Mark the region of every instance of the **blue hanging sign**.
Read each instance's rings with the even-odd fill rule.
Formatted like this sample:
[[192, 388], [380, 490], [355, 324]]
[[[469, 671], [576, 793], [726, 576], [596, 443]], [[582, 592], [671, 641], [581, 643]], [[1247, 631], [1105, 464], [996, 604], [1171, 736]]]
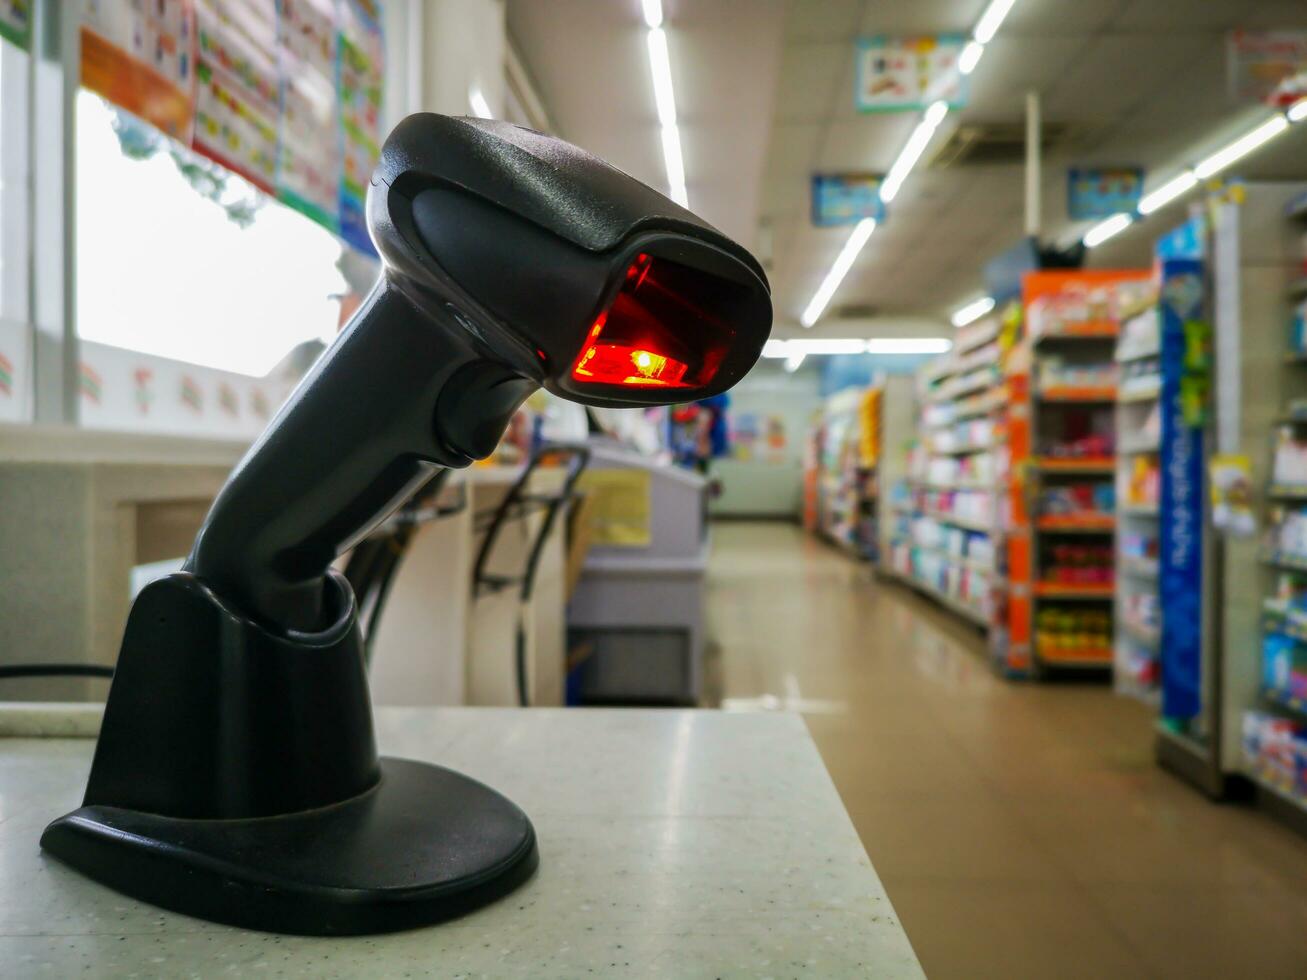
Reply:
[[831, 227], [854, 224], [865, 218], [883, 219], [883, 204], [879, 195], [881, 176], [865, 173], [841, 174], [813, 175], [811, 183], [811, 216], [813, 225], [817, 227]]
[[1112, 167], [1074, 168], [1068, 170], [1068, 215], [1073, 221], [1107, 217], [1120, 213], [1132, 213], [1136, 211], [1142, 192], [1144, 173], [1141, 167]]
[[1201, 315], [1203, 292], [1201, 263], [1193, 259], [1173, 259], [1162, 262], [1160, 310], [1161, 314], [1160, 389], [1161, 440], [1160, 449], [1161, 476], [1159, 510], [1159, 596], [1161, 612], [1161, 658], [1162, 717], [1181, 721], [1195, 718], [1201, 710], [1203, 596], [1202, 581], [1204, 513], [1204, 443], [1201, 421], [1185, 408], [1185, 387], [1195, 354], [1191, 328]]

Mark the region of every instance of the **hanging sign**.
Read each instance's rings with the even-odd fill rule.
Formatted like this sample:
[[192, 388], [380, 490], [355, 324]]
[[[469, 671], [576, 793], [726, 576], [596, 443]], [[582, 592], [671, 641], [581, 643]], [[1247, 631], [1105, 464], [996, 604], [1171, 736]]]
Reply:
[[183, 143], [191, 142], [194, 101], [194, 46], [195, 16], [191, 0], [163, 0], [148, 4], [108, 3], [84, 3], [80, 31], [80, 84]]
[[1227, 36], [1227, 77], [1231, 99], [1236, 101], [1265, 103], [1275, 107], [1284, 108], [1307, 96], [1307, 30], [1273, 30], [1257, 31], [1233, 30]]
[[883, 204], [879, 195], [881, 176], [865, 173], [813, 175], [811, 183], [811, 220], [815, 227], [830, 227], [855, 224], [865, 218], [873, 218], [880, 220], [883, 216]]
[[901, 38], [879, 36], [857, 40], [856, 54], [855, 108], [863, 112], [919, 110], [941, 99], [955, 109], [966, 104], [967, 78], [958, 70], [957, 60], [968, 39], [961, 33]]
[[1068, 172], [1068, 215], [1073, 221], [1108, 217], [1123, 212], [1128, 214], [1136, 211], [1142, 191], [1144, 173], [1141, 167], [1118, 167], [1070, 168]]
[[32, 0], [0, 0], [0, 36], [24, 50], [30, 50]]
[[282, 126], [277, 159], [276, 185], [278, 198], [327, 227], [339, 230], [340, 161], [340, 138], [336, 118], [336, 67], [338, 46], [335, 3], [330, 0], [302, 1], [282, 4], [279, 26], [278, 50], [281, 67]]

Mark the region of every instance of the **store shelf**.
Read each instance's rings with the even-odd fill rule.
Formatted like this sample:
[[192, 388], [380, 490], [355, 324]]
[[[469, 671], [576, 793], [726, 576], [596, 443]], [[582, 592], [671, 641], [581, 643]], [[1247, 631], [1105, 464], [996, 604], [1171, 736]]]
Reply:
[[1117, 400], [1117, 390], [1115, 386], [1047, 386], [1038, 392], [1037, 397], [1044, 402], [1057, 403], [1092, 403], [1113, 402]]
[[958, 456], [978, 454], [993, 450], [997, 444], [992, 442], [984, 443], [968, 443], [949, 448], [943, 448], [931, 447], [931, 453], [937, 455]]
[[1263, 613], [1265, 618], [1274, 622], [1273, 629], [1278, 632], [1307, 643], [1307, 615], [1299, 616], [1289, 610], [1275, 604], [1274, 600], [1267, 599], [1263, 604]]
[[990, 415], [1006, 406], [1006, 386], [1000, 386], [993, 389], [991, 393], [962, 400], [955, 402], [954, 421], [960, 421]]
[[1089, 340], [1116, 339], [1119, 334], [1119, 326], [1116, 320], [1096, 320], [1090, 321], [1064, 323], [1051, 330], [1040, 333], [1034, 338], [1036, 343], [1051, 340], [1069, 340], [1082, 339]]
[[1149, 345], [1132, 350], [1120, 352], [1115, 356], [1115, 360], [1119, 363], [1126, 363], [1160, 357], [1160, 344], [1155, 345]]
[[947, 594], [933, 585], [913, 575], [896, 572], [896, 576], [907, 585], [928, 595], [947, 608], [973, 623], [985, 628], [990, 626], [989, 616], [981, 610], [960, 599]]
[[982, 377], [977, 377], [969, 381], [959, 381], [944, 385], [929, 394], [929, 400], [935, 403], [955, 401], [964, 396], [983, 391], [996, 385], [1001, 380], [997, 372], [990, 372]]
[[1275, 499], [1296, 500], [1307, 500], [1307, 486], [1296, 486], [1280, 484], [1272, 484], [1267, 492], [1267, 496]]
[[955, 516], [938, 510], [929, 509], [924, 512], [926, 516], [941, 522], [964, 529], [987, 534], [992, 533], [992, 522], [987, 522]]
[[1132, 504], [1128, 503], [1122, 505], [1119, 509], [1120, 513], [1128, 516], [1141, 517], [1148, 517], [1155, 518], [1159, 516], [1159, 509], [1157, 504]]
[[1118, 445], [1118, 455], [1135, 455], [1154, 454], [1160, 452], [1160, 437], [1124, 441]]
[[1245, 766], [1245, 775], [1257, 785], [1261, 790], [1274, 796], [1281, 804], [1296, 811], [1299, 821], [1307, 817], [1307, 800], [1282, 786], [1273, 780], [1268, 778], [1255, 768], [1251, 766]]
[[1114, 598], [1115, 588], [1113, 583], [1101, 584], [1071, 584], [1048, 582], [1034, 582], [1031, 589], [1035, 596], [1047, 599], [1086, 601], [1109, 601]]
[[1261, 561], [1265, 564], [1279, 568], [1299, 570], [1307, 570], [1307, 556], [1294, 555], [1286, 552], [1270, 551], [1264, 551], [1261, 556]]
[[1151, 650], [1156, 650], [1160, 648], [1161, 638], [1159, 629], [1145, 627], [1138, 624], [1123, 620], [1120, 625], [1122, 633], [1135, 642]]
[[1112, 668], [1113, 663], [1113, 651], [1111, 647], [1077, 649], [1073, 654], [1046, 651], [1037, 647], [1036, 651], [1039, 659], [1044, 665], [1055, 668], [1100, 670]]
[[1161, 381], [1160, 375], [1151, 375], [1149, 376], [1129, 379], [1120, 386], [1117, 400], [1123, 403], [1144, 402], [1155, 401], [1160, 397]]
[[1000, 584], [1005, 581], [1004, 577], [996, 571], [991, 564], [957, 555], [943, 549], [925, 546], [909, 542], [902, 542], [903, 545], [915, 551], [923, 552], [937, 556], [947, 564], [956, 567], [964, 568], [984, 576], [993, 584]]
[[1114, 472], [1116, 461], [1115, 457], [1060, 458], [1054, 457], [1035, 457], [1032, 461], [1037, 468], [1045, 472], [1052, 472], [1082, 474], [1110, 474]]
[[1290, 351], [1285, 356], [1286, 363], [1295, 364], [1307, 363], [1307, 351]]
[[1121, 558], [1121, 571], [1126, 575], [1136, 579], [1156, 581], [1159, 571], [1157, 559]]
[[1054, 515], [1043, 515], [1034, 522], [1037, 529], [1042, 531], [1062, 533], [1104, 534], [1114, 532], [1116, 523], [1115, 515], [1107, 513], [1098, 514]]
[[1295, 697], [1287, 691], [1273, 687], [1263, 687], [1261, 693], [1263, 698], [1277, 707], [1296, 714], [1303, 720], [1307, 720], [1307, 699]]

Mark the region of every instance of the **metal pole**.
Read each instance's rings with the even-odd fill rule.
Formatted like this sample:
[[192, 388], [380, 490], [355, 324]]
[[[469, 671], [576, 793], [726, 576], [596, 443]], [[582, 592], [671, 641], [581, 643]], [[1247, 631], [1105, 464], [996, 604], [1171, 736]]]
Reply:
[[1041, 219], [1041, 171], [1041, 125], [1039, 93], [1033, 90], [1026, 93], [1025, 182], [1025, 233], [1037, 239], [1040, 233]]

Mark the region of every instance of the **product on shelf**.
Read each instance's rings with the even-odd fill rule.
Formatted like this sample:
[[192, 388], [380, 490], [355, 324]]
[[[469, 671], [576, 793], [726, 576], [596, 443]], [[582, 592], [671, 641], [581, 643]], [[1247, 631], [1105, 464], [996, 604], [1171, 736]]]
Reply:
[[1114, 578], [1113, 548], [1108, 544], [1088, 542], [1054, 543], [1047, 548], [1047, 559], [1043, 565], [1043, 579], [1047, 582], [1059, 585], [1110, 585]]
[[1156, 534], [1124, 529], [1119, 535], [1120, 550], [1122, 557], [1128, 560], [1138, 562], [1156, 562], [1158, 557], [1158, 538]]
[[1038, 513], [1045, 516], [1068, 516], [1080, 514], [1103, 514], [1115, 512], [1115, 490], [1111, 483], [1103, 482], [1094, 483], [1078, 482], [1069, 484], [1043, 487], [1040, 492]]
[[1286, 793], [1300, 798], [1307, 797], [1307, 725], [1267, 712], [1252, 710], [1244, 712], [1242, 728], [1242, 746], [1246, 765], [1258, 779]]
[[1274, 554], [1288, 559], [1301, 558], [1307, 561], [1307, 511], [1290, 507], [1279, 506], [1270, 510], [1265, 542], [1267, 549]]
[[1045, 390], [1053, 388], [1089, 388], [1112, 387], [1117, 383], [1117, 365], [1111, 361], [1103, 362], [1084, 362], [1070, 361], [1058, 355], [1050, 354], [1044, 356], [1037, 364], [1037, 378], [1039, 387]]
[[1112, 430], [1107, 430], [1076, 437], [1070, 437], [1052, 441], [1047, 446], [1043, 456], [1056, 459], [1089, 459], [1109, 457], [1115, 454], [1114, 437]]
[[1263, 635], [1262, 648], [1262, 684], [1267, 689], [1295, 699], [1307, 700], [1307, 647], [1299, 640], [1279, 632], [1269, 631]]
[[1130, 460], [1127, 479], [1125, 501], [1126, 506], [1155, 507], [1159, 501], [1161, 477], [1159, 459], [1156, 455], [1137, 455]]
[[1035, 625], [1035, 639], [1041, 656], [1051, 660], [1094, 656], [1110, 646], [1111, 616], [1106, 610], [1067, 606], [1046, 606], [1037, 613]]
[[1292, 426], [1282, 426], [1276, 431], [1272, 469], [1272, 483], [1277, 485], [1307, 487], [1307, 441], [1298, 440]]
[[1149, 308], [1134, 316], [1123, 324], [1116, 352], [1116, 360], [1121, 361], [1129, 361], [1143, 357], [1153, 357], [1158, 354], [1160, 345], [1160, 318], [1156, 305]]
[[1143, 357], [1128, 361], [1121, 365], [1121, 371], [1119, 383], [1121, 395], [1125, 397], [1135, 394], [1155, 394], [1160, 388], [1160, 360], [1156, 357]]

